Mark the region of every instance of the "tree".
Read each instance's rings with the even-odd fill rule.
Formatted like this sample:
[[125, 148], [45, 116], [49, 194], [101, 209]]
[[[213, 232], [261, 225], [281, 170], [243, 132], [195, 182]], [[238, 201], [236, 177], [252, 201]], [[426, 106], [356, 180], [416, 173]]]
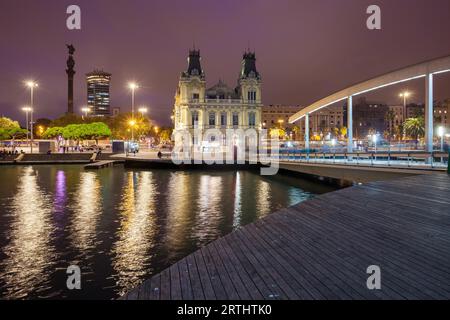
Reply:
[[269, 133], [271, 138], [273, 138], [277, 137], [283, 139], [286, 135], [286, 133], [284, 129], [278, 128], [271, 128]]
[[340, 133], [343, 139], [344, 138], [347, 136], [348, 131], [347, 127], [344, 126], [340, 128]]
[[394, 126], [393, 124], [396, 116], [394, 111], [392, 110], [388, 110], [385, 115], [385, 120], [388, 125], [389, 130], [388, 131], [388, 139], [390, 143], [392, 137], [394, 133]]
[[160, 141], [163, 142], [169, 142], [171, 141], [172, 133], [172, 129], [164, 129], [160, 132], [159, 137]]
[[403, 124], [399, 124], [401, 125], [396, 125], [394, 128], [394, 132], [397, 137], [398, 137], [398, 141], [402, 141], [403, 140], [403, 136], [404, 132]]
[[86, 139], [94, 139], [98, 145], [98, 139], [110, 137], [112, 133], [110, 129], [105, 123], [101, 122], [93, 122], [95, 123], [88, 124], [84, 124], [80, 125], [82, 130], [82, 137]]
[[295, 140], [298, 140], [300, 138], [301, 130], [300, 126], [296, 125], [295, 124], [292, 128], [292, 133], [293, 131]]
[[62, 129], [62, 135], [64, 139], [77, 141], [77, 145], [80, 140], [91, 139], [95, 140], [98, 145], [98, 139], [102, 138], [111, 137], [111, 131], [105, 123], [101, 122], [95, 122], [88, 124], [72, 124], [68, 125]]
[[63, 135], [63, 127], [51, 127], [46, 130], [42, 136], [44, 139], [55, 138]]
[[8, 140], [12, 139], [13, 140], [19, 137], [23, 137], [27, 134], [27, 130], [19, 127], [15, 127], [13, 128], [0, 128], [0, 140]]
[[6, 117], [0, 117], [0, 129], [5, 129], [20, 128], [20, 126], [18, 122]]
[[0, 140], [4, 140], [15, 139], [18, 137], [25, 136], [27, 132], [27, 130], [21, 128], [18, 122], [6, 117], [0, 117]]
[[332, 129], [333, 135], [336, 139], [339, 135], [339, 131], [340, 132], [339, 128], [335, 127]]
[[[122, 113], [117, 116], [107, 119], [107, 124], [111, 130], [111, 134], [112, 138], [117, 139], [123, 139], [123, 140], [131, 138], [131, 129], [130, 122], [133, 118], [131, 113]], [[133, 127], [135, 136], [138, 137], [148, 135], [151, 131], [151, 120], [145, 116], [139, 115], [135, 115], [134, 120], [135, 124]]]
[[410, 118], [405, 121], [404, 126], [404, 131], [406, 135], [411, 137], [411, 138], [415, 139], [416, 143], [416, 147], [417, 149], [418, 140], [419, 138], [424, 136], [425, 132], [425, 127], [424, 118], [422, 117], [418, 117], [416, 118]]

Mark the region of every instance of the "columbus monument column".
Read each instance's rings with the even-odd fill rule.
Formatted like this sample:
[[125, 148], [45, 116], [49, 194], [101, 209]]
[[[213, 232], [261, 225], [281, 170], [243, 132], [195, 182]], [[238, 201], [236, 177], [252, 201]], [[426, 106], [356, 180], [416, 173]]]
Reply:
[[76, 72], [74, 71], [75, 61], [73, 57], [75, 50], [74, 46], [71, 43], [70, 45], [66, 45], [68, 49], [69, 53], [69, 56], [67, 60], [67, 67], [66, 72], [68, 76], [68, 107], [67, 112], [68, 114], [72, 114], [74, 113], [73, 102], [73, 79]]

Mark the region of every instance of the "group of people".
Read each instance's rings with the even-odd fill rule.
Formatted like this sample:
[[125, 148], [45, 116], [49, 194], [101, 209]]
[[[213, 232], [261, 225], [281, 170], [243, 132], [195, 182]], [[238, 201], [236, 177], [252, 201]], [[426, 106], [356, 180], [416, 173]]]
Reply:
[[[5, 148], [1, 150], [0, 151], [0, 156], [3, 160], [4, 159], [8, 156], [14, 155], [18, 155], [19, 154], [19, 150], [14, 148], [9, 149], [5, 149]], [[20, 153], [24, 153], [24, 151], [22, 150], [20, 150]]]

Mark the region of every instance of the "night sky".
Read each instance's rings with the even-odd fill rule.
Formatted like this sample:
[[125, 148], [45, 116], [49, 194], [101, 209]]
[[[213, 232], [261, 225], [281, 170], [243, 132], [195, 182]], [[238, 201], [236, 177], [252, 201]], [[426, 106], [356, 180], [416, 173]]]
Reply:
[[[76, 48], [75, 109], [78, 113], [86, 102], [85, 74], [98, 67], [112, 73], [111, 104], [125, 111], [130, 109], [130, 93], [126, 86], [128, 80], [135, 80], [143, 87], [137, 92], [136, 104], [149, 106], [151, 116], [161, 124], [169, 124], [179, 73], [185, 69], [188, 51], [194, 44], [200, 49], [208, 86], [212, 86], [221, 78], [231, 86], [235, 87], [243, 51], [248, 47], [256, 51], [257, 65], [263, 77], [263, 104], [280, 104], [305, 105], [354, 83], [412, 64], [450, 54], [450, 0], [269, 0], [150, 0], [69, 0], [0, 0], [0, 114], [20, 120], [24, 117], [20, 109], [29, 102], [29, 90], [23, 86], [23, 80], [32, 79], [38, 81], [39, 87], [36, 93], [36, 117], [54, 118], [64, 113], [67, 107], [67, 80], [65, 71], [67, 54], [66, 43], [73, 43]], [[423, 102], [423, 79], [379, 91], [368, 97], [383, 102], [401, 104], [397, 93], [406, 88], [413, 91], [413, 102]], [[371, 4], [378, 4], [382, 10], [382, 31], [369, 31], [366, 27], [366, 7]], [[66, 27], [66, 7], [71, 4], [80, 5], [82, 13], [82, 31], [69, 31]], [[436, 99], [450, 98], [450, 75], [440, 75], [436, 81]]]

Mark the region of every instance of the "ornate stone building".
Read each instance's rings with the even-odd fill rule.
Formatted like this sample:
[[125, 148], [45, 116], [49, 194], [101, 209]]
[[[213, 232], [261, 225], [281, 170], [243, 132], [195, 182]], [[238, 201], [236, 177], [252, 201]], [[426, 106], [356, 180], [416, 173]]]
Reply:
[[[261, 77], [256, 68], [256, 61], [255, 54], [250, 52], [244, 53], [237, 85], [233, 90], [221, 81], [209, 88], [206, 87], [206, 77], [201, 65], [200, 51], [195, 49], [189, 51], [188, 66], [187, 70], [181, 73], [175, 99], [173, 118], [175, 131], [190, 130], [193, 136], [194, 127], [203, 131], [207, 129], [218, 129], [225, 135], [226, 129], [245, 129], [253, 128], [261, 130]], [[202, 145], [207, 145], [210, 141], [201, 141]]]

